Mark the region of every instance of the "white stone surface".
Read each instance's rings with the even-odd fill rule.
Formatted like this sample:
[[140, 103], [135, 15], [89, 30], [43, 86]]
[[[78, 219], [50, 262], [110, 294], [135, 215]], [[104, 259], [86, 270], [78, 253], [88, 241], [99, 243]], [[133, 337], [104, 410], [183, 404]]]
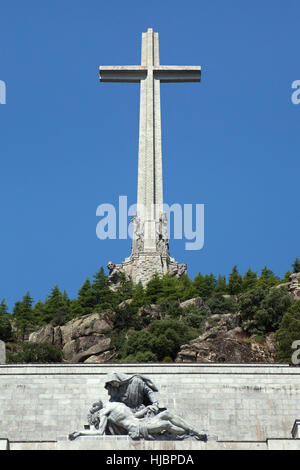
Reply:
[[4, 343], [1, 339], [0, 341], [0, 364], [5, 364], [6, 362], [6, 350], [5, 341]]
[[1, 439], [0, 437], [0, 451], [7, 450], [8, 450], [8, 440], [6, 439]]
[[290, 439], [293, 425], [300, 415], [300, 368], [273, 364], [259, 365], [205, 364], [75, 364], [59, 364], [55, 365], [0, 365], [0, 438], [8, 438], [12, 443], [28, 441], [56, 441], [60, 435], [67, 437], [69, 433], [83, 428], [90, 405], [98, 399], [105, 401], [109, 398], [103, 384], [108, 372], [117, 371], [129, 374], [140, 373], [152, 379], [160, 391], [160, 402], [198, 428], [208, 429], [209, 433], [218, 436], [219, 441], [230, 443], [225, 445], [236, 447], [238, 442], [256, 442], [261, 447], [267, 439]]
[[159, 40], [158, 33], [149, 28], [147, 32], [142, 34], [141, 66], [100, 66], [100, 82], [140, 82], [140, 111], [138, 171], [137, 214], [145, 224], [145, 231], [149, 236], [145, 238], [145, 251], [156, 251], [155, 222], [158, 222], [160, 215], [163, 211], [163, 187], [162, 164], [161, 129], [160, 82], [199, 82], [201, 77], [201, 66], [161, 66], [159, 59]]
[[268, 450], [300, 450], [300, 439], [294, 439], [296, 440], [290, 439], [270, 439], [268, 440], [267, 441], [267, 446]]
[[126, 274], [136, 283], [140, 281], [145, 285], [152, 277], [156, 273], [163, 276], [167, 272], [173, 272], [175, 262], [172, 264], [168, 252], [168, 240], [164, 240], [164, 244], [157, 232], [157, 227], [164, 211], [163, 204], [162, 146], [161, 141], [161, 117], [160, 94], [160, 83], [178, 82], [199, 82], [201, 77], [201, 66], [161, 66], [159, 59], [159, 41], [158, 34], [150, 28], [142, 34], [141, 66], [100, 66], [100, 82], [140, 82], [140, 113], [139, 136], [138, 175], [137, 206], [137, 218], [140, 222], [142, 229], [138, 252], [134, 240], [131, 258], [121, 265]]
[[101, 437], [93, 439], [80, 439], [73, 441], [64, 440], [52, 441], [10, 442], [1, 447], [1, 439], [0, 442], [0, 450], [64, 450], [73, 451], [78, 450], [131, 451], [188, 451], [211, 450], [265, 450], [300, 450], [300, 439], [272, 439], [260, 442], [248, 441], [209, 441], [205, 443], [197, 441], [132, 441], [127, 438]]

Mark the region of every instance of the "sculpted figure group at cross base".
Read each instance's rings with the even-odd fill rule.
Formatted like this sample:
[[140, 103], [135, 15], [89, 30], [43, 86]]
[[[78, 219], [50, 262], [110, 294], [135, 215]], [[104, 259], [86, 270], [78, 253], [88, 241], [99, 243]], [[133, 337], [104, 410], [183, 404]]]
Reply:
[[162, 213], [160, 216], [159, 220], [156, 224], [156, 244], [157, 250], [160, 254], [163, 257], [167, 257], [169, 254], [169, 244], [168, 225], [168, 221], [166, 213]]
[[[144, 228], [144, 222], [136, 215], [134, 215], [131, 221], [133, 228], [132, 252], [128, 263], [116, 264], [111, 261], [109, 261], [107, 265], [109, 272], [109, 279], [112, 290], [116, 287], [120, 280], [121, 275], [124, 275], [126, 279], [135, 280], [132, 274], [132, 265], [139, 256], [144, 254], [144, 239], [145, 235]], [[179, 278], [186, 272], [187, 266], [185, 263], [181, 264], [177, 263], [169, 254], [169, 245], [168, 222], [167, 215], [163, 211], [155, 225], [155, 235], [156, 251], [160, 258], [162, 267], [162, 272], [157, 274], [163, 275], [168, 273], [171, 276]]]
[[109, 269], [109, 280], [111, 284], [117, 284], [119, 281], [120, 277], [124, 272], [124, 271], [121, 265], [117, 265], [111, 261], [110, 260], [107, 264], [107, 268]]
[[143, 252], [144, 248], [144, 224], [142, 220], [136, 215], [132, 218], [133, 232], [132, 253], [133, 255], [137, 255], [142, 252]]
[[113, 372], [108, 374], [104, 385], [110, 398], [106, 405], [100, 400], [94, 403], [88, 414], [88, 425], [84, 431], [76, 431], [69, 435], [69, 439], [73, 440], [81, 436], [122, 435], [128, 435], [131, 439], [138, 440], [173, 440], [194, 439], [206, 442], [208, 437], [206, 431], [199, 431], [179, 416], [174, 414], [165, 408], [160, 407], [157, 397], [158, 390], [154, 383], [148, 378], [139, 374], [135, 374], [131, 376], [121, 373]]

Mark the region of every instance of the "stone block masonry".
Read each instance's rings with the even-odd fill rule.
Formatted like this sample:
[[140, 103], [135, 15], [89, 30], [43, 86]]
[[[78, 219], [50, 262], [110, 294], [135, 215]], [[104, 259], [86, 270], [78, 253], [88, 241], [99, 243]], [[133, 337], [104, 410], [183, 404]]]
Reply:
[[276, 364], [259, 365], [251, 364], [234, 365], [204, 364], [57, 364], [53, 365], [0, 365], [0, 439], [9, 439], [11, 449], [17, 441], [19, 448], [30, 448], [30, 441], [54, 447], [66, 445], [66, 439], [69, 433], [83, 428], [87, 421], [86, 416], [91, 404], [100, 399], [107, 401], [108, 397], [104, 384], [106, 373], [114, 371], [130, 374], [139, 373], [148, 377], [155, 383], [159, 390], [160, 403], [185, 419], [199, 429], [207, 429], [210, 434], [218, 436], [218, 441], [223, 442], [222, 446], [235, 448], [237, 442], [254, 443], [262, 448], [268, 440], [283, 444], [282, 439], [292, 439], [291, 431], [295, 422], [300, 416], [300, 368]]

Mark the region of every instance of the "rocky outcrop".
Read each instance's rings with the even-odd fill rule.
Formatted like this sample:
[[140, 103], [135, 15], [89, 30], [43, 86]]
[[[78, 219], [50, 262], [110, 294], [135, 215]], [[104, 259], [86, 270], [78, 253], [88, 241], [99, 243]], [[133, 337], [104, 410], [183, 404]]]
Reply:
[[163, 317], [160, 306], [155, 304], [150, 304], [139, 308], [138, 313], [137, 313], [139, 317], [143, 317], [145, 324], [150, 324], [152, 321], [157, 320], [161, 320]]
[[291, 296], [293, 300], [300, 300], [300, 273], [294, 273], [289, 276], [290, 281], [288, 282], [279, 284], [274, 287], [277, 288], [285, 287], [287, 289]]
[[294, 300], [300, 300], [300, 273], [295, 273], [290, 276], [290, 282], [288, 288]]
[[108, 311], [103, 313], [95, 313], [72, 320], [63, 326], [54, 327], [50, 324], [46, 325], [38, 331], [33, 333], [29, 337], [29, 341], [36, 343], [46, 343], [62, 347], [64, 361], [73, 363], [84, 362], [92, 362], [91, 358], [94, 358], [94, 362], [103, 362], [113, 355], [114, 350], [109, 334], [113, 328], [112, 314]]
[[185, 301], [180, 303], [180, 307], [182, 308], [186, 308], [192, 306], [199, 308], [205, 305], [205, 304], [204, 300], [200, 297], [196, 297], [196, 298], [189, 299]]
[[274, 354], [273, 341], [271, 335], [264, 340], [255, 336], [250, 337], [244, 332], [240, 326], [240, 314], [219, 314], [213, 315], [204, 323], [203, 330], [203, 334], [197, 338], [182, 346], [176, 358], [176, 362], [220, 363], [224, 362], [231, 363], [263, 362], [268, 363], [274, 362]]

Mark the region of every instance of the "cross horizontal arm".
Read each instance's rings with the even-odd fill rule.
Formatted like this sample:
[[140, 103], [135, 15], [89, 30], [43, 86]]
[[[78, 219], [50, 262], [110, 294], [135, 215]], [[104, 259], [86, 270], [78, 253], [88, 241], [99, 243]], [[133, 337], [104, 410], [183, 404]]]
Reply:
[[200, 82], [201, 78], [201, 66], [158, 66], [153, 68], [155, 78], [159, 79], [162, 83], [179, 82]]
[[100, 77], [100, 81], [105, 82], [118, 82], [137, 83], [146, 78], [147, 74], [147, 68], [142, 66], [101, 66], [99, 70]]

